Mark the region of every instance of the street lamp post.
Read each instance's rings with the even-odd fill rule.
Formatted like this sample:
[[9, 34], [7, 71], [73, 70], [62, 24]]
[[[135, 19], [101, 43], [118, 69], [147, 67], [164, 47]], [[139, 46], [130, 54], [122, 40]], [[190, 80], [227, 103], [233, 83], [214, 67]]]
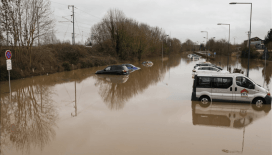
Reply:
[[[162, 38], [162, 62], [163, 60], [163, 41], [164, 35]], [[166, 37], [170, 35], [165, 35]]]
[[[207, 45], [208, 33], [207, 31], [201, 31], [203, 34], [203, 32], [207, 33], [206, 42], [206, 49], [207, 47]], [[206, 51], [206, 58], [207, 56], [207, 50]]]
[[229, 25], [229, 33], [228, 46], [228, 53], [227, 66], [227, 71], [229, 68], [228, 67], [229, 59], [229, 55], [230, 51], [229, 51], [230, 37], [230, 24], [217, 23], [219, 24], [217, 25]]
[[251, 5], [250, 18], [250, 25], [249, 40], [249, 45], [248, 60], [248, 64], [247, 73], [247, 77], [249, 77], [249, 66], [250, 52], [250, 45], [251, 31], [251, 26], [252, 12], [252, 3], [246, 3], [236, 2], [232, 2], [228, 4], [250, 4]]

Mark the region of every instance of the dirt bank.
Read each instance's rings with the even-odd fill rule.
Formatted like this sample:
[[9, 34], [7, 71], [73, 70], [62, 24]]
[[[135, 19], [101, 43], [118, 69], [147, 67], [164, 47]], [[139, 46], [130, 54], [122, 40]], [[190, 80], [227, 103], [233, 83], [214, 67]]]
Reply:
[[34, 47], [31, 49], [12, 47], [0, 47], [0, 81], [8, 80], [8, 72], [6, 66], [5, 50], [11, 50], [13, 55], [12, 58], [12, 63], [11, 80], [41, 75], [52, 74], [58, 72], [74, 70], [74, 69], [87, 68], [95, 66], [99, 66], [112, 64], [116, 64], [118, 61], [116, 57], [112, 55], [105, 53], [100, 53], [90, 47], [86, 47], [81, 45], [59, 44], [54, 44], [50, 45], [46, 45], [38, 47]]

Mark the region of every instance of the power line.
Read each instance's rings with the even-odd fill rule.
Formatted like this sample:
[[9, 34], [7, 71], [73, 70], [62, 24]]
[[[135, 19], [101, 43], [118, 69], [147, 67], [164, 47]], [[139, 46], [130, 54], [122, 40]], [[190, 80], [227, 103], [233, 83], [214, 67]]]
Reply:
[[95, 16], [91, 14], [80, 9], [76, 8], [77, 9], [83, 12], [92, 16], [100, 19], [100, 17]]

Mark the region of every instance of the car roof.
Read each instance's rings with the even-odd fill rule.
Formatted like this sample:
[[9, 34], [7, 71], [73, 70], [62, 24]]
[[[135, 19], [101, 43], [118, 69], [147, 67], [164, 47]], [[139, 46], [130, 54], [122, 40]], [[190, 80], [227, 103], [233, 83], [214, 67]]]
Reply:
[[204, 76], [211, 77], [209, 76], [218, 77], [230, 77], [241, 76], [245, 76], [245, 75], [238, 73], [199, 73], [201, 74], [197, 74], [197, 76]]
[[110, 66], [106, 66], [109, 67], [127, 67], [123, 65], [108, 65]]
[[197, 66], [197, 68], [204, 68], [208, 67], [217, 68], [216, 66]]

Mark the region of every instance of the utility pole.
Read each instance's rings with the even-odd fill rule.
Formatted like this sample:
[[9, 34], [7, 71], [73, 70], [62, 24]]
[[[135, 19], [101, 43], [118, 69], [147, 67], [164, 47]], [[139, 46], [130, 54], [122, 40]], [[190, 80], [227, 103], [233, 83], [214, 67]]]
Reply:
[[68, 10], [70, 6], [71, 8], [72, 6], [72, 10], [73, 16], [72, 14], [73, 18], [73, 23], [72, 21], [73, 25], [73, 29], [72, 42], [73, 46], [75, 43], [75, 39], [74, 26], [74, 5], [68, 5]]
[[248, 31], [248, 42], [247, 46], [249, 49], [250, 45], [249, 46], [250, 39], [250, 31]]
[[7, 37], [7, 47], [9, 45], [8, 40], [8, 25], [7, 14], [6, 16], [6, 25]]
[[82, 33], [82, 43], [84, 46], [83, 35], [83, 30]]

